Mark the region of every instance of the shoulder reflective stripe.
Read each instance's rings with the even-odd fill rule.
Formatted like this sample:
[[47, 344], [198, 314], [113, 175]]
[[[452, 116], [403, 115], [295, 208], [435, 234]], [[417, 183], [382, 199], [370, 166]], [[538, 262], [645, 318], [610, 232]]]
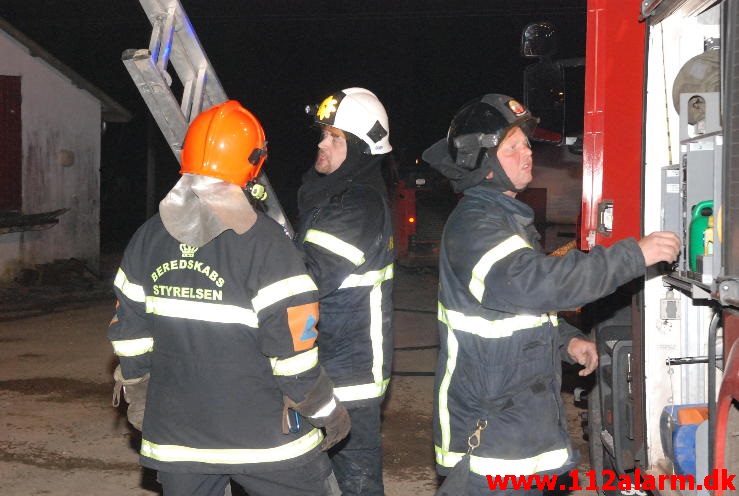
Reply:
[[[483, 476], [490, 475], [494, 477], [498, 475], [503, 476], [512, 474], [519, 475], [531, 475], [543, 471], [554, 470], [565, 465], [569, 457], [567, 449], [562, 448], [537, 455], [533, 457], [522, 459], [508, 459], [492, 458], [477, 456], [473, 453], [470, 457], [470, 471]], [[453, 467], [460, 461], [464, 453], [446, 451], [435, 445], [436, 461], [439, 465], [446, 467]]]
[[304, 242], [310, 242], [319, 246], [335, 254], [345, 258], [357, 266], [361, 265], [365, 261], [364, 254], [361, 250], [331, 234], [313, 229], [309, 229], [305, 234]]
[[518, 235], [514, 235], [505, 240], [484, 254], [480, 260], [474, 267], [472, 271], [469, 289], [478, 302], [482, 302], [485, 286], [485, 278], [494, 264], [501, 259], [519, 249], [524, 248], [531, 248], [531, 245]]
[[153, 350], [154, 342], [153, 338], [148, 337], [144, 338], [125, 340], [118, 340], [112, 341], [114, 352], [117, 356], [131, 357], [134, 356], [142, 355]]
[[538, 327], [551, 322], [549, 314], [533, 315], [517, 315], [512, 317], [496, 320], [488, 320], [478, 316], [468, 316], [456, 311], [446, 309], [439, 303], [438, 319], [449, 327], [459, 331], [464, 332], [491, 339], [509, 337], [515, 332], [522, 330]]
[[289, 358], [284, 359], [270, 358], [273, 375], [280, 376], [286, 376], [297, 375], [306, 371], [312, 368], [318, 364], [318, 348], [315, 347], [307, 351], [298, 354]]
[[243, 324], [255, 328], [259, 327], [257, 315], [253, 310], [232, 305], [217, 304], [187, 300], [181, 300], [153, 297], [146, 297], [146, 312], [169, 317], [181, 318], [211, 322]]
[[380, 397], [386, 392], [390, 379], [386, 379], [378, 383], [372, 383], [368, 384], [338, 387], [334, 388], [334, 394], [342, 402], [359, 400]]
[[453, 374], [456, 367], [459, 345], [453, 330], [449, 325], [447, 320], [441, 318], [444, 311], [443, 305], [439, 304], [439, 313], [441, 321], [447, 323], [447, 335], [446, 339], [447, 351], [447, 357], [444, 374], [439, 384], [438, 405], [439, 418], [442, 442], [442, 446], [445, 451], [449, 449], [451, 437], [451, 430], [450, 413], [448, 405], [448, 393]]
[[380, 270], [372, 271], [361, 274], [352, 274], [344, 280], [339, 289], [354, 287], [376, 286], [387, 280], [394, 278], [394, 268], [393, 264], [389, 264], [389, 265]]
[[310, 417], [312, 418], [323, 418], [329, 416], [336, 409], [337, 403], [335, 398], [331, 398], [331, 400], [323, 407], [318, 410], [315, 414]]
[[323, 439], [323, 435], [319, 429], [314, 429], [305, 435], [291, 442], [273, 448], [255, 449], [205, 449], [174, 445], [161, 445], [142, 439], [140, 452], [142, 456], [165, 462], [196, 462], [214, 464], [249, 464], [281, 461], [291, 459], [306, 453], [318, 446]]
[[143, 286], [136, 284], [130, 282], [122, 269], [119, 268], [114, 281], [114, 286], [118, 288], [126, 297], [133, 301], [143, 303], [145, 300], [145, 292]]
[[312, 279], [306, 274], [281, 280], [261, 289], [252, 300], [254, 311], [257, 313], [263, 309], [281, 300], [303, 293], [311, 291], [317, 291], [317, 287]]

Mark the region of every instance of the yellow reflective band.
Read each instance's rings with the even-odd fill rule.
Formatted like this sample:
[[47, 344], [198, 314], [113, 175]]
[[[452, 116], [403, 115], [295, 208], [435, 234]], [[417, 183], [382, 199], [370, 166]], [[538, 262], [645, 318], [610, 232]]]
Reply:
[[444, 374], [440, 382], [438, 400], [438, 411], [441, 434], [441, 447], [437, 451], [437, 462], [444, 466], [454, 466], [459, 460], [442, 463], [449, 449], [451, 438], [451, 416], [448, 404], [448, 393], [458, 358], [459, 344], [455, 334], [455, 330], [476, 335], [488, 339], [508, 337], [517, 331], [541, 326], [548, 322], [556, 322], [556, 314], [544, 314], [537, 316], [530, 316], [522, 315], [499, 320], [491, 321], [478, 316], [467, 316], [462, 313], [446, 309], [439, 301], [438, 306], [438, 320], [447, 327], [447, 358]]
[[153, 338], [148, 337], [144, 338], [125, 340], [118, 340], [112, 341], [114, 352], [117, 356], [129, 357], [142, 355], [153, 350], [154, 342]]
[[365, 260], [364, 254], [361, 250], [331, 234], [313, 229], [309, 229], [305, 234], [304, 242], [310, 242], [327, 250], [335, 254], [345, 258], [357, 266], [361, 265]]
[[118, 288], [126, 297], [133, 301], [141, 303], [145, 302], [145, 292], [143, 286], [136, 284], [130, 282], [121, 268], [119, 268], [114, 281], [114, 286]]
[[436, 463], [442, 466], [447, 467], [453, 467], [461, 460], [464, 455], [463, 453], [454, 452], [450, 452], [446, 449], [443, 449], [436, 445], [434, 446], [435, 452], [435, 457]]
[[311, 416], [311, 418], [323, 418], [329, 416], [336, 409], [337, 405], [336, 398], [332, 397], [330, 401], [325, 405], [319, 409], [316, 413]]
[[459, 331], [476, 335], [485, 338], [492, 339], [510, 337], [513, 333], [518, 331], [542, 326], [547, 323], [552, 323], [552, 320], [548, 314], [535, 315], [516, 315], [512, 317], [496, 320], [488, 320], [478, 316], [468, 316], [456, 311], [446, 309], [440, 302], [438, 307], [438, 320], [446, 324], [447, 326]]
[[258, 312], [267, 307], [281, 300], [303, 293], [311, 291], [317, 291], [317, 287], [312, 279], [306, 274], [285, 279], [272, 284], [260, 290], [252, 300], [252, 304], [255, 312]]
[[[451, 427], [450, 414], [448, 404], [448, 393], [453, 374], [456, 367], [459, 345], [453, 330], [447, 322], [447, 337], [446, 339], [447, 349], [447, 359], [444, 374], [439, 386], [438, 407], [442, 444], [443, 448], [448, 451], [450, 445], [451, 435], [450, 431]], [[443, 307], [439, 304], [441, 314]], [[446, 322], [440, 318], [441, 322]]]
[[[503, 477], [511, 474], [522, 475], [530, 475], [540, 472], [554, 470], [565, 465], [569, 457], [567, 449], [562, 448], [557, 450], [546, 452], [525, 459], [505, 459], [476, 456], [473, 452], [470, 457], [470, 471], [483, 476], [490, 475], [494, 478], [497, 474]], [[435, 445], [436, 461], [439, 465], [446, 467], [453, 467], [460, 461], [464, 453], [446, 451]]]
[[361, 274], [352, 274], [344, 280], [340, 287], [342, 289], [353, 287], [357, 287], [376, 286], [387, 280], [394, 278], [394, 267], [392, 263], [382, 269], [371, 271]]
[[339, 387], [334, 387], [334, 395], [342, 402], [373, 398], [382, 396], [386, 392], [390, 379], [386, 379], [377, 383]]
[[392, 263], [381, 269], [361, 274], [353, 274], [347, 277], [339, 288], [343, 289], [357, 287], [372, 287], [369, 300], [370, 308], [370, 321], [369, 326], [372, 351], [372, 366], [373, 384], [358, 385], [335, 388], [335, 393], [340, 400], [349, 401], [372, 398], [382, 396], [385, 392], [389, 380], [383, 380], [383, 367], [384, 361], [383, 346], [382, 289], [382, 283], [393, 278], [394, 272], [394, 267]]
[[280, 376], [288, 376], [297, 375], [306, 371], [312, 368], [318, 364], [318, 346], [289, 358], [285, 359], [270, 358], [273, 375]]
[[494, 264], [501, 259], [517, 250], [524, 248], [531, 248], [531, 245], [518, 235], [514, 235], [505, 240], [484, 254], [480, 260], [474, 267], [472, 271], [469, 289], [472, 295], [476, 298], [478, 302], [482, 302], [485, 286], [485, 278]]
[[140, 454], [143, 456], [165, 462], [196, 462], [214, 464], [249, 464], [281, 461], [291, 459], [306, 453], [318, 446], [323, 439], [323, 435], [319, 429], [314, 429], [302, 437], [291, 442], [277, 447], [260, 449], [205, 449], [174, 445], [159, 445], [142, 438]]
[[381, 285], [376, 285], [370, 292], [370, 337], [372, 348], [373, 357], [372, 364], [372, 371], [374, 383], [381, 383], [383, 380], [383, 365], [384, 361], [383, 348], [383, 329], [382, 306], [382, 294]]
[[221, 323], [232, 323], [245, 325], [254, 328], [258, 328], [259, 324], [257, 316], [253, 310], [232, 305], [217, 304], [188, 300], [181, 300], [153, 297], [146, 297], [146, 312], [162, 316]]

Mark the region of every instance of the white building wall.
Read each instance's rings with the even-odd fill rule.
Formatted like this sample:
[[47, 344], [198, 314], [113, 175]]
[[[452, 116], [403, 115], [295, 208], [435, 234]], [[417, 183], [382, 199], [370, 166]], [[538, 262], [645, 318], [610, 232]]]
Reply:
[[0, 235], [0, 282], [10, 280], [20, 268], [61, 259], [76, 258], [84, 261], [95, 270], [99, 262], [99, 220], [101, 103], [89, 93], [76, 87], [68, 78], [41, 59], [31, 56], [26, 48], [0, 30], [0, 74], [21, 76], [22, 113], [23, 195], [23, 214], [41, 213], [64, 208], [70, 209], [59, 218], [59, 224], [49, 229]]

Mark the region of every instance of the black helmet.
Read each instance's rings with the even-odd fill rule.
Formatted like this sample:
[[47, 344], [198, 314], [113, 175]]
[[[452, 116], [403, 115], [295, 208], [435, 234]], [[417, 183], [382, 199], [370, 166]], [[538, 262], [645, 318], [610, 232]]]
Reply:
[[481, 153], [490, 148], [496, 148], [511, 128], [518, 126], [529, 137], [539, 121], [524, 106], [514, 99], [508, 96], [499, 94], [487, 94], [464, 105], [454, 117], [450, 125], [447, 136], [448, 151], [456, 165], [471, 170], [476, 169], [480, 164]]
[[454, 116], [445, 139], [440, 140], [423, 152], [422, 158], [431, 166], [449, 178], [455, 191], [460, 192], [484, 181], [489, 172], [494, 172], [494, 177], [488, 184], [495, 189], [502, 191], [518, 191], [510, 181], [499, 163], [495, 153], [486, 153], [490, 150], [495, 150], [512, 128], [519, 127], [529, 137], [539, 121], [522, 104], [508, 96], [497, 94], [487, 94], [464, 105]]

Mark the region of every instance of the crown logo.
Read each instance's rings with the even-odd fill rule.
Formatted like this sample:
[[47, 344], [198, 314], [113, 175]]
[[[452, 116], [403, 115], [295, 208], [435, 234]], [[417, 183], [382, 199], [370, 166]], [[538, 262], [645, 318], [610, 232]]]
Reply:
[[197, 247], [193, 247], [183, 243], [179, 245], [179, 248], [182, 254], [183, 259], [184, 258], [193, 258], [198, 249]]

